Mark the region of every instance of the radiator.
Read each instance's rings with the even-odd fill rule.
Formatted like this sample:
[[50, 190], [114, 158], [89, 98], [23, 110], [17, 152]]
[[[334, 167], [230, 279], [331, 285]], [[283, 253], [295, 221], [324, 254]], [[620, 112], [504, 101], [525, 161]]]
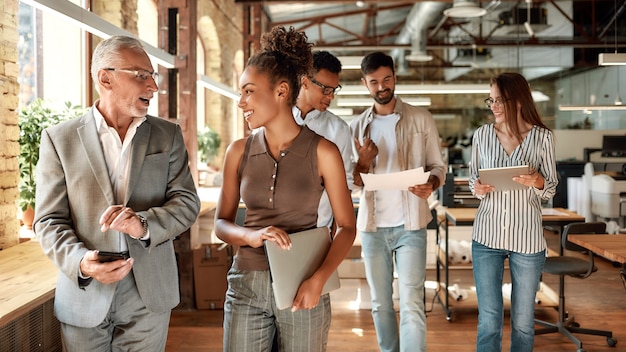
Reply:
[[54, 315], [53, 308], [53, 298], [36, 307], [30, 311], [21, 315], [0, 328], [0, 352], [63, 352], [60, 324]]

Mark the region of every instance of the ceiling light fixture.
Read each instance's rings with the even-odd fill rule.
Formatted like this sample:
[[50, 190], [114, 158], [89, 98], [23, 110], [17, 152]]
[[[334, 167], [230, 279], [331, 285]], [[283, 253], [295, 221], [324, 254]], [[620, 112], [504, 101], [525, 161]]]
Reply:
[[615, 52], [617, 53], [600, 53], [598, 57], [598, 65], [602, 66], [621, 65], [626, 65], [626, 53], [619, 53]]
[[443, 11], [444, 15], [448, 17], [462, 18], [477, 17], [484, 16], [487, 12], [487, 10], [478, 6], [474, 1], [468, 0], [454, 0], [453, 6]]
[[[395, 94], [400, 95], [404, 95], [417, 94], [421, 95], [434, 94], [489, 94], [490, 90], [489, 83], [483, 84], [399, 84], [395, 86]], [[337, 96], [348, 95], [369, 95], [368, 90], [362, 85], [351, 85], [342, 87], [342, 90], [338, 92]]]
[[360, 70], [360, 67], [363, 56], [337, 56], [337, 57], [341, 63], [342, 67], [342, 71], [344, 68], [345, 70], [356, 69]]
[[[118, 27], [103, 19], [94, 13], [87, 10], [69, 1], [47, 0], [20, 0], [21, 2], [61, 18], [79, 27], [84, 30], [101, 38], [106, 39], [114, 35], [121, 35], [135, 37], [133, 34]], [[159, 65], [169, 69], [175, 68], [175, 56], [163, 50], [153, 46], [137, 38], [141, 41], [147, 54]]]
[[614, 14], [612, 20], [614, 24], [615, 52], [614, 54], [608, 53], [600, 53], [598, 57], [598, 63], [600, 66], [619, 65], [626, 65], [626, 53], [617, 53], [617, 13], [618, 15], [617, 8], [617, 0], [614, 0]]
[[[371, 106], [375, 103], [372, 98], [344, 97], [336, 99], [336, 105], [340, 107], [367, 107]], [[418, 98], [408, 97], [402, 97], [403, 102], [416, 106], [431, 106], [431, 98], [416, 97]]]
[[626, 110], [626, 105], [582, 105], [578, 106], [574, 105], [559, 105], [559, 111], [592, 111], [597, 110], [601, 111], [618, 110]]
[[432, 60], [433, 56], [421, 51], [414, 51], [412, 50], [410, 54], [405, 56], [406, 61], [419, 62], [427, 62]]

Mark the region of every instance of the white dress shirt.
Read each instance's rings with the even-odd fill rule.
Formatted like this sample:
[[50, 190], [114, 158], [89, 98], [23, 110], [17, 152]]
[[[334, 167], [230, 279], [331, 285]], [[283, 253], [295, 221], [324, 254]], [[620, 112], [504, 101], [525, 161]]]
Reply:
[[[346, 174], [347, 184], [351, 190], [353, 183], [352, 140], [349, 126], [344, 120], [327, 110], [323, 112], [316, 110], [311, 111], [303, 117], [299, 108], [295, 105], [292, 110], [296, 122], [300, 125], [305, 125], [314, 132], [322, 136], [335, 144], [338, 148], [342, 157]], [[318, 211], [318, 227], [325, 226], [331, 227], [333, 220], [332, 209], [326, 192], [324, 191], [320, 200], [320, 205]]]
[[[108, 126], [103, 116], [94, 104], [94, 116], [98, 132], [99, 138], [103, 151], [115, 197], [116, 204], [123, 204], [127, 191], [130, 159], [132, 148], [132, 142], [138, 127], [147, 119], [144, 117], [137, 117], [133, 119], [128, 129], [123, 142], [115, 128]], [[120, 251], [128, 251], [127, 244], [122, 233], [120, 233]]]

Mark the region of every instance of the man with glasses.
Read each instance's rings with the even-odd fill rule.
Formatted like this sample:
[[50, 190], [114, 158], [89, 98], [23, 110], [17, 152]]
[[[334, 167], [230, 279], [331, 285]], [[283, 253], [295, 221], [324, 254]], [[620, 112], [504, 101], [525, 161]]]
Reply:
[[[362, 82], [374, 100], [373, 105], [351, 122], [350, 126], [355, 145], [354, 157], [357, 162], [354, 167], [355, 186], [363, 186], [362, 173], [386, 174], [422, 167], [431, 173], [426, 184], [416, 184], [406, 189], [395, 189], [371, 191], [362, 190], [357, 222], [357, 227], [361, 237], [366, 276], [372, 300], [372, 314], [380, 350], [384, 352], [426, 351], [426, 325], [424, 307], [424, 289], [426, 258], [427, 225], [433, 219], [427, 199], [444, 181], [446, 169], [440, 150], [440, 140], [434, 119], [426, 109], [409, 105], [395, 95], [396, 78], [393, 59], [385, 53], [375, 52], [365, 56], [361, 64]], [[400, 320], [399, 329], [393, 299], [394, 270], [397, 274], [400, 302]]]
[[101, 42], [93, 52], [91, 75], [100, 97], [85, 115], [45, 130], [42, 135], [37, 176], [36, 211], [34, 229], [44, 251], [59, 269], [55, 298], [55, 314], [61, 323], [64, 346], [68, 352], [99, 351], [164, 351], [171, 311], [180, 301], [178, 273], [173, 240], [195, 222], [201, 206], [188, 164], [188, 157], [180, 126], [163, 119], [147, 115], [150, 101], [158, 90], [156, 74], [148, 56], [137, 39], [124, 36], [115, 36]]
[[[339, 81], [339, 74], [342, 68], [339, 60], [327, 51], [315, 51], [313, 55], [313, 71], [310, 76], [302, 78], [300, 91], [296, 104], [293, 108], [293, 114], [296, 121], [299, 125], [305, 125], [318, 134], [336, 144], [342, 156], [346, 173], [348, 187], [351, 188], [353, 182], [352, 163], [351, 159], [352, 153], [352, 146], [350, 130], [348, 124], [339, 117], [327, 110], [336, 94], [341, 88]], [[318, 227], [327, 226], [332, 229], [332, 210], [327, 196], [324, 191], [318, 211]]]

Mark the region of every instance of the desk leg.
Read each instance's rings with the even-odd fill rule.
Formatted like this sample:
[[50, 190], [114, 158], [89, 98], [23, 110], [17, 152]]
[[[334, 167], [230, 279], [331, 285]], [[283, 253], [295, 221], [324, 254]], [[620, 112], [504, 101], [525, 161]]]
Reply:
[[[444, 298], [442, 299], [441, 295], [437, 293], [437, 299], [442, 306], [446, 313], [446, 319], [451, 322], [452, 318], [452, 313], [449, 304], [449, 294], [448, 290], [449, 276], [449, 269], [448, 267], [449, 263], [447, 262], [448, 254], [449, 222], [449, 221], [446, 215], [445, 222], [445, 236], [444, 240], [445, 246], [445, 256], [443, 261], [439, 255], [440, 246], [439, 245], [439, 237], [437, 240], [437, 247], [438, 249], [436, 257], [437, 269], [436, 276], [438, 288], [437, 292], [442, 292]], [[441, 284], [440, 265], [444, 270], [444, 286], [441, 290]]]
[[620, 268], [619, 275], [622, 279], [622, 283], [624, 284], [624, 289], [626, 289], [626, 263], [622, 264], [622, 268], [621, 270]]

